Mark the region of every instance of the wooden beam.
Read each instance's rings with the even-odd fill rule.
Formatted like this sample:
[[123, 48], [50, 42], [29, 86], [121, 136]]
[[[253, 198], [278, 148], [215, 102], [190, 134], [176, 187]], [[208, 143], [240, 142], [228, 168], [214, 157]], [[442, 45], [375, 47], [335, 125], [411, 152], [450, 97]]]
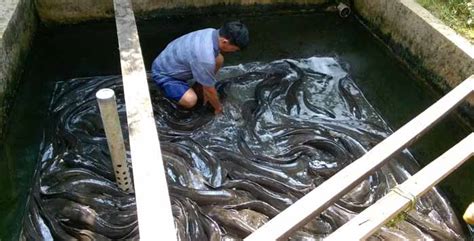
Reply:
[[468, 78], [431, 106], [373, 148], [364, 155], [337, 173], [332, 177], [290, 206], [254, 232], [245, 239], [247, 241], [254, 241], [283, 239], [289, 236], [293, 232], [305, 224], [311, 219], [318, 215], [333, 203], [338, 200], [346, 193], [356, 186], [376, 169], [383, 165], [388, 160], [399, 151], [405, 148], [446, 115], [474, 91], [474, 75]]
[[361, 213], [327, 237], [325, 240], [330, 241], [346, 240], [348, 236], [352, 240], [362, 240], [367, 238], [375, 232], [388, 221], [395, 217], [400, 212], [407, 209], [412, 203], [411, 197], [413, 197], [413, 201], [424, 194], [448, 175], [455, 170], [466, 161], [474, 155], [474, 133], [471, 133], [470, 135], [411, 177]]
[[115, 15], [121, 62], [121, 66], [125, 97], [133, 172], [140, 238], [142, 240], [176, 240], [176, 236], [169, 195], [159, 141], [151, 104], [147, 78], [141, 51], [135, 18], [130, 0], [114, 0]]

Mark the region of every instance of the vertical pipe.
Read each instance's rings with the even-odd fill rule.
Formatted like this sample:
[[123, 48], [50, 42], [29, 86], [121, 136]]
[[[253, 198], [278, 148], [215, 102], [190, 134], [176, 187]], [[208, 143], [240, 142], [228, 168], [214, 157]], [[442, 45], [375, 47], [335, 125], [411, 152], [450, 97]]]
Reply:
[[463, 216], [463, 218], [467, 224], [474, 225], [474, 202], [470, 204], [466, 210]]
[[126, 155], [124, 141], [118, 114], [115, 95], [112, 89], [105, 88], [98, 91], [96, 95], [104, 128], [111, 157], [117, 185], [124, 191], [129, 193], [133, 193], [133, 188], [129, 170], [126, 159]]
[[338, 4], [337, 7], [339, 15], [342, 18], [346, 18], [351, 14], [351, 10], [350, 7], [345, 4], [341, 2], [341, 3]]

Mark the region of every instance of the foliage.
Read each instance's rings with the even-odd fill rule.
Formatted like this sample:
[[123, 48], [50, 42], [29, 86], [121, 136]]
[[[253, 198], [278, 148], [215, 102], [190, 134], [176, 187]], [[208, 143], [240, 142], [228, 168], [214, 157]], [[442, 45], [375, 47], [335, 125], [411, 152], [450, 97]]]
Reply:
[[474, 43], [474, 0], [417, 0], [422, 6], [426, 8], [443, 21], [462, 35], [463, 35], [473, 43]]

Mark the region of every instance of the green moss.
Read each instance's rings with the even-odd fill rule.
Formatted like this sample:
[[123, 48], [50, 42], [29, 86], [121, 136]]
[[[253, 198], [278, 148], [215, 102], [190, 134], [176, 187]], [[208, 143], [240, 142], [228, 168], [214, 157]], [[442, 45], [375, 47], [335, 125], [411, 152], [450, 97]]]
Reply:
[[[382, 44], [386, 45], [390, 51], [398, 58], [401, 63], [405, 65], [412, 75], [422, 82], [428, 87], [431, 87], [433, 92], [438, 94], [441, 96], [447, 93], [452, 89], [444, 78], [425, 67], [421, 58], [411, 53], [409, 49], [394, 41], [391, 35], [383, 32], [376, 26], [370, 22], [358, 16], [360, 22], [382, 42]], [[472, 108], [468, 103], [463, 103], [458, 110], [453, 112], [457, 115], [464, 125], [473, 128], [473, 120], [474, 114]]]
[[149, 12], [141, 12], [136, 15], [139, 20], [158, 19], [165, 17], [171, 17], [192, 15], [193, 17], [200, 16], [224, 16], [231, 17], [236, 16], [240, 17], [251, 16], [255, 16], [276, 15], [281, 14], [283, 15], [295, 13], [303, 13], [322, 12], [329, 6], [334, 4], [333, 0], [322, 1], [318, 4], [299, 4], [289, 0], [285, 2], [277, 1], [271, 4], [253, 4], [249, 5], [233, 4], [219, 4], [202, 7], [186, 7], [167, 9], [161, 9]]
[[401, 222], [406, 220], [408, 216], [407, 212], [405, 211], [403, 211], [393, 218], [386, 223], [385, 225], [390, 228], [398, 229], [398, 224]]
[[[424, 67], [422, 59], [417, 56], [412, 54], [410, 50], [399, 43], [395, 42], [390, 34], [383, 33], [380, 29], [369, 21], [362, 18], [360, 20], [368, 30], [374, 34], [385, 45], [389, 48], [391, 52], [397, 56], [399, 60], [407, 66], [409, 70], [411, 70], [414, 75], [425, 82], [430, 86], [434, 88], [436, 92], [441, 93], [445, 93], [452, 89], [448, 86], [446, 81], [440, 76], [431, 71], [425, 67]], [[430, 80], [429, 82], [425, 80]]]
[[[264, 4], [258, 3], [245, 5], [234, 3], [221, 3], [205, 6], [193, 6], [181, 7], [165, 8], [154, 10], [148, 10], [140, 9], [134, 11], [137, 22], [143, 22], [152, 19], [167, 19], [171, 18], [175, 19], [187, 17], [216, 17], [237, 18], [259, 16], [273, 16], [304, 13], [305, 14], [326, 12], [327, 7], [334, 6], [337, 2], [346, 0], [329, 0], [311, 1], [314, 3], [299, 3], [293, 0], [272, 0], [272, 3]], [[52, 28], [60, 26], [101, 23], [114, 22], [114, 16], [113, 9], [105, 10], [105, 15], [94, 18], [84, 17], [80, 16], [76, 18], [65, 19], [53, 18], [42, 21], [42, 25]]]
[[3, 75], [2, 83], [5, 87], [0, 96], [0, 144], [2, 144], [6, 129], [7, 120], [20, 83], [20, 79], [23, 72], [23, 63], [27, 58], [34, 33], [36, 29], [36, 17], [32, 12], [33, 5], [30, 3], [21, 2], [24, 11], [20, 11], [10, 20], [9, 27], [2, 37], [0, 47], [8, 49], [4, 53], [8, 52], [8, 58], [2, 57], [1, 63], [2, 67]]

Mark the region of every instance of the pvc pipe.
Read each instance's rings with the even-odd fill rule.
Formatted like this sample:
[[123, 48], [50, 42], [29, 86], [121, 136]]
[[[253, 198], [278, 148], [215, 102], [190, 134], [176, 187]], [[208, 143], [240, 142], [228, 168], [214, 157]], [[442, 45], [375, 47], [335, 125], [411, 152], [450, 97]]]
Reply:
[[351, 11], [350, 7], [343, 3], [339, 3], [337, 7], [339, 14], [339, 16], [343, 18], [347, 18], [351, 13]]
[[124, 141], [117, 109], [115, 94], [112, 89], [105, 88], [98, 91], [96, 95], [105, 132], [113, 166], [116, 182], [120, 189], [128, 193], [133, 193], [133, 188], [132, 181], [126, 159], [126, 155]]
[[470, 204], [466, 210], [463, 216], [463, 218], [467, 224], [474, 225], [474, 202]]

